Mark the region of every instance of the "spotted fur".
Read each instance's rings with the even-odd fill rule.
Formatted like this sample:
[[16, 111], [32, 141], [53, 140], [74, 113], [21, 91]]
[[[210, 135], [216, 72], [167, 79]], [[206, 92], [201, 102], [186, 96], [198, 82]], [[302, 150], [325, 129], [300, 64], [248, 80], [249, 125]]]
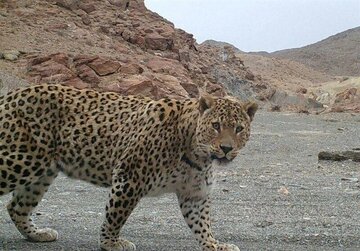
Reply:
[[135, 250], [134, 244], [120, 237], [120, 230], [141, 198], [145, 196], [153, 196], [166, 192], [172, 192], [177, 194], [181, 210], [187, 223], [192, 230], [202, 249], [207, 251], [226, 250], [240, 250], [234, 245], [221, 243], [215, 240], [211, 231], [210, 220], [210, 202], [209, 195], [212, 182], [212, 163], [216, 158], [220, 163], [232, 160], [248, 140], [250, 133], [250, 123], [258, 106], [253, 103], [242, 103], [232, 98], [216, 98], [205, 96], [199, 99], [189, 99], [183, 100], [163, 99], [156, 101], [146, 97], [124, 96], [108, 92], [102, 93], [91, 90], [79, 90], [72, 87], [57, 85], [37, 85], [10, 93], [0, 98], [0, 196], [12, 192], [14, 196], [6, 208], [20, 233], [30, 240], [44, 242], [57, 240], [58, 235], [56, 231], [48, 228], [41, 229], [35, 225], [31, 219], [31, 214], [59, 172], [63, 172], [70, 177], [86, 181], [98, 186], [109, 187], [109, 199], [106, 206], [105, 220], [101, 227], [100, 246], [102, 250]]

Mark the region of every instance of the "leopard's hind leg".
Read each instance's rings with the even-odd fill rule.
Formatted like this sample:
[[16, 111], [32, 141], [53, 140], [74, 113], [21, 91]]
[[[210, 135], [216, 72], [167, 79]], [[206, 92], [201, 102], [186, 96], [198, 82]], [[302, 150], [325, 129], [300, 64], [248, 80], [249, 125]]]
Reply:
[[17, 228], [24, 237], [31, 241], [40, 242], [47, 242], [54, 241], [58, 238], [58, 234], [55, 230], [48, 228], [40, 228], [31, 220], [31, 215], [34, 209], [38, 204], [41, 200], [43, 196], [47, 191], [49, 187], [58, 174], [58, 170], [48, 167], [50, 169], [44, 170], [44, 174], [40, 177], [33, 183], [26, 186], [16, 188], [13, 192], [13, 198], [9, 203], [7, 207], [10, 216]]

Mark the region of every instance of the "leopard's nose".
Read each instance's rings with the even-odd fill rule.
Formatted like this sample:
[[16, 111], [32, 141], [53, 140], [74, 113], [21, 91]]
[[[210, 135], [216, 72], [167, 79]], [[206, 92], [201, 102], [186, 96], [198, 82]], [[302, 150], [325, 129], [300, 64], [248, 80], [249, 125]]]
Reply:
[[229, 146], [220, 145], [220, 147], [224, 153], [225, 155], [233, 149], [233, 147]]

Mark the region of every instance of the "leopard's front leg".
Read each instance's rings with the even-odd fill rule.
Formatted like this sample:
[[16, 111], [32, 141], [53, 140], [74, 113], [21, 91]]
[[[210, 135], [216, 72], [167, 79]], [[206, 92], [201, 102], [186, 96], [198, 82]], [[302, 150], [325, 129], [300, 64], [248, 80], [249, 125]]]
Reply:
[[210, 201], [209, 197], [201, 198], [193, 198], [186, 196], [178, 195], [179, 204], [183, 215], [186, 222], [192, 231], [199, 243], [203, 251], [238, 251], [240, 250], [236, 245], [230, 244], [221, 243], [215, 240], [213, 236], [211, 228], [210, 211]]
[[104, 222], [101, 228], [100, 243], [100, 249], [107, 251], [135, 251], [136, 247], [133, 243], [127, 240], [120, 237], [120, 231], [123, 226], [128, 218], [140, 199], [140, 193], [138, 190], [139, 186], [132, 181], [126, 174], [119, 172], [115, 170], [113, 178], [111, 191], [109, 196], [109, 200], [106, 206], [106, 214]]

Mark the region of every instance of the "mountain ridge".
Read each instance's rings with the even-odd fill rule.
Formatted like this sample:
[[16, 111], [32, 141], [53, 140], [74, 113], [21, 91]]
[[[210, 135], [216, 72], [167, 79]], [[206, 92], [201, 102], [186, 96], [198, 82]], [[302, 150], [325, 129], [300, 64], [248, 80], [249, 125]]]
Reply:
[[298, 48], [288, 49], [276, 51], [267, 55], [280, 58], [284, 58], [299, 62], [308, 66], [318, 71], [334, 76], [360, 76], [360, 27], [355, 27], [328, 37], [315, 43]]

